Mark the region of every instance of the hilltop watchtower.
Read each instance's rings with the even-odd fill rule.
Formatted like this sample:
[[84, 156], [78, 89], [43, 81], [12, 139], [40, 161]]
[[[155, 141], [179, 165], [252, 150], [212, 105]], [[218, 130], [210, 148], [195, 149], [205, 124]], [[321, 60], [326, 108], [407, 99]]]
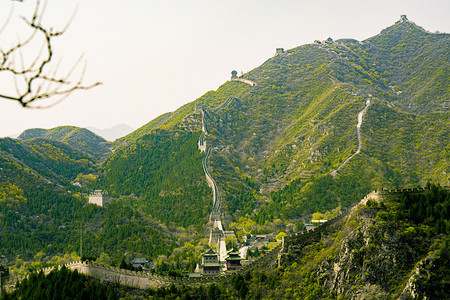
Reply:
[[405, 22], [408, 21], [407, 16], [405, 15], [401, 15], [400, 18], [401, 22]]
[[276, 48], [276, 54], [274, 55], [278, 56], [276, 55], [281, 55], [281, 54], [285, 53], [284, 48]]
[[235, 71], [234, 69], [231, 73], [231, 79], [238, 78], [237, 73], [236, 69]]
[[99, 206], [103, 207], [110, 202], [110, 199], [107, 193], [102, 191], [103, 190], [96, 190], [90, 194], [89, 197], [89, 203], [98, 205]]

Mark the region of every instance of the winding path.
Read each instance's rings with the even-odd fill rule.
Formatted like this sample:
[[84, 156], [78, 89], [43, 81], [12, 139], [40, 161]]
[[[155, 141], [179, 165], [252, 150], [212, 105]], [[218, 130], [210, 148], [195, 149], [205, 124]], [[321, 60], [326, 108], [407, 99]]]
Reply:
[[363, 120], [364, 115], [367, 111], [371, 103], [370, 98], [368, 98], [366, 102], [366, 105], [363, 110], [358, 113], [358, 118], [357, 116], [358, 121], [357, 126], [357, 130], [358, 148], [356, 152], [350, 156], [335, 170], [330, 173], [333, 177], [334, 178], [336, 178], [337, 174], [338, 171], [345, 165], [355, 156], [360, 153], [362, 145], [361, 131], [361, 127]]

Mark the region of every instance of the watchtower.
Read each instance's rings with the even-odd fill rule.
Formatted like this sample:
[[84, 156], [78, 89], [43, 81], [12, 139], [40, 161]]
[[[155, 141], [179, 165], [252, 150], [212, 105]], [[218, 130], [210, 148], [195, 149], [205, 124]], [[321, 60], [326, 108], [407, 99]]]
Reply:
[[89, 203], [95, 204], [99, 206], [103, 207], [110, 202], [110, 199], [107, 193], [102, 191], [103, 190], [96, 190], [90, 194], [89, 199]]
[[276, 55], [280, 55], [284, 53], [285, 53], [284, 48], [276, 48]]
[[231, 79], [235, 78], [239, 78], [237, 76], [237, 71], [235, 70], [234, 69], [231, 73]]
[[401, 15], [400, 19], [401, 17], [401, 22], [404, 22], [408, 21], [407, 16], [405, 15]]
[[214, 250], [210, 249], [209, 250], [205, 252], [202, 256], [202, 264], [201, 268], [202, 276], [205, 277], [209, 277], [216, 276], [220, 274], [220, 269], [221, 265], [219, 262], [219, 256]]

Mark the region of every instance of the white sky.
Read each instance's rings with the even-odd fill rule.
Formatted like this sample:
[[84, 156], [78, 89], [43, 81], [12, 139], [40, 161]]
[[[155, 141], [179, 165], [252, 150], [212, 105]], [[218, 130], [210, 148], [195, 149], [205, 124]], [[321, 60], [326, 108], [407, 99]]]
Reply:
[[[49, 109], [39, 110], [23, 109], [18, 103], [0, 99], [0, 137], [19, 133], [28, 128], [50, 128], [63, 125], [88, 126], [104, 128], [124, 123], [137, 129], [162, 113], [175, 110], [182, 105], [194, 100], [210, 90], [215, 90], [228, 79], [232, 70], [248, 72], [273, 56], [277, 47], [289, 49], [318, 40], [348, 38], [363, 40], [377, 34], [383, 29], [393, 24], [405, 13], [411, 21], [430, 31], [450, 32], [450, 0], [227, 0], [49, 0], [43, 23], [60, 29], [78, 5], [78, 11], [68, 31], [55, 44], [55, 54], [63, 59], [62, 69], [75, 62], [83, 52], [87, 62], [86, 84], [102, 80], [103, 85], [87, 91], [76, 92], [61, 103]], [[30, 8], [34, 7], [34, 0], [24, 0], [24, 4], [8, 0], [0, 0], [0, 26], [6, 20], [13, 2], [15, 14], [30, 16]], [[9, 26], [0, 37], [0, 48], [8, 45], [7, 33], [21, 34], [20, 27], [13, 16]], [[0, 75], [0, 90], [9, 84]]]

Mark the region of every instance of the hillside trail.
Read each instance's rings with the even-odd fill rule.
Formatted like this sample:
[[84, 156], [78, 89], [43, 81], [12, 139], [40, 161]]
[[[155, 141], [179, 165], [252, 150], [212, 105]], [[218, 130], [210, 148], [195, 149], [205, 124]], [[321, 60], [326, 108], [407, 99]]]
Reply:
[[361, 128], [363, 122], [363, 118], [369, 107], [371, 103], [371, 101], [369, 97], [366, 101], [366, 105], [363, 110], [362, 110], [358, 113], [357, 120], [358, 120], [357, 125], [357, 131], [358, 147], [355, 153], [350, 156], [336, 169], [329, 174], [333, 176], [333, 178], [336, 178], [337, 174], [338, 171], [344, 166], [355, 156], [360, 153], [362, 147]]

